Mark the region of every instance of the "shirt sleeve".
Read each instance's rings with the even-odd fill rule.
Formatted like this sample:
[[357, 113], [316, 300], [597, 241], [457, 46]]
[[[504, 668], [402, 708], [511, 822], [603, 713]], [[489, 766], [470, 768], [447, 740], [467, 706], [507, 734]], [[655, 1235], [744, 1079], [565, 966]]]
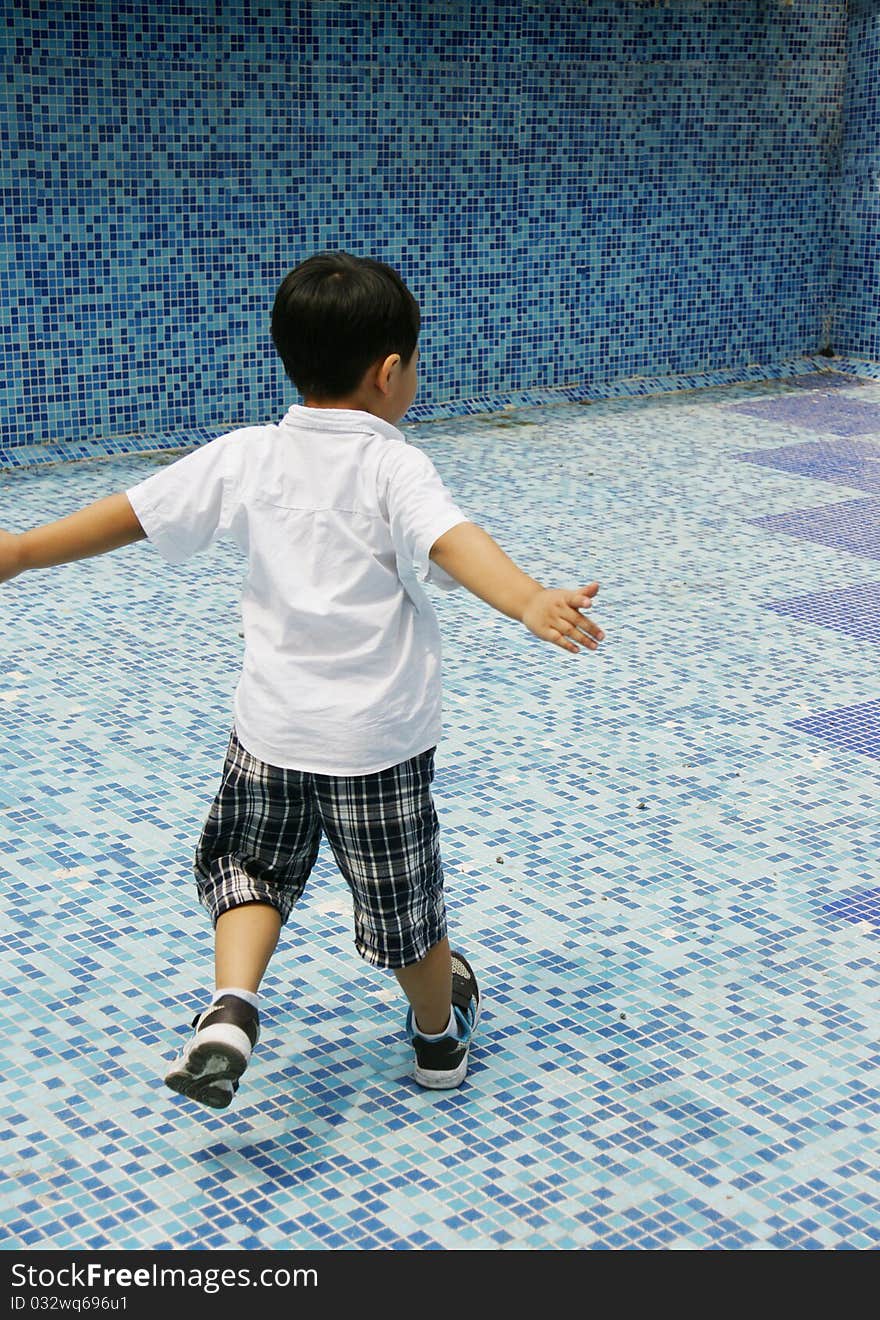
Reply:
[[461, 584], [430, 560], [430, 550], [436, 540], [453, 527], [469, 519], [453, 499], [429, 457], [414, 446], [406, 444], [395, 453], [386, 490], [386, 498], [392, 538], [402, 569], [411, 568], [419, 582], [426, 582], [446, 590], [452, 590]]
[[229, 436], [223, 436], [209, 442], [151, 475], [125, 492], [149, 540], [164, 559], [173, 564], [184, 562], [229, 530], [229, 471], [232, 454], [228, 444]]

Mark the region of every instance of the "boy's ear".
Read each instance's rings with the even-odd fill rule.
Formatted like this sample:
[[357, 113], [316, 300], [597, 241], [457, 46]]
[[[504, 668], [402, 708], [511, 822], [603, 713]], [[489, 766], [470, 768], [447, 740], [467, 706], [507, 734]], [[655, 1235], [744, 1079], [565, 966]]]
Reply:
[[400, 363], [401, 359], [399, 354], [390, 354], [383, 360], [378, 363], [375, 374], [374, 379], [379, 389], [385, 394], [388, 389], [391, 375], [395, 367]]

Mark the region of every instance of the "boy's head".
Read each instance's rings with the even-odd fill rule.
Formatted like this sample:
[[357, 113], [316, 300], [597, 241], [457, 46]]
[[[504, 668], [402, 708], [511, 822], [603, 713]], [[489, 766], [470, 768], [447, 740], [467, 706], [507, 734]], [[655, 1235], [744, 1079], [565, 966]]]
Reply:
[[[402, 416], [415, 394], [415, 369], [420, 320], [419, 305], [394, 269], [375, 259], [357, 257], [342, 251], [323, 251], [302, 262], [285, 277], [277, 291], [271, 318], [271, 336], [289, 378], [308, 402], [320, 406], [360, 406], [383, 414], [389, 408]], [[386, 404], [387, 384], [396, 397]]]

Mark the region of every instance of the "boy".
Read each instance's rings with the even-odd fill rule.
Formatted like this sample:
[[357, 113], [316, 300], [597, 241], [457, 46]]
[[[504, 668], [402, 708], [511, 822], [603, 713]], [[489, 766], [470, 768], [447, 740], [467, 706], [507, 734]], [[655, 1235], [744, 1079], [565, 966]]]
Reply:
[[353, 896], [355, 947], [366, 963], [392, 969], [409, 1005], [406, 1022], [417, 1084], [434, 1089], [456, 1088], [466, 1077], [470, 1042], [481, 1011], [480, 989], [468, 960], [448, 944], [437, 814], [430, 791], [441, 724], [441, 648], [438, 622], [420, 581], [450, 590], [459, 584], [536, 635], [572, 653], [596, 648], [604, 633], [584, 615], [599, 587], [596, 581], [578, 590], [546, 589], [527, 575], [454, 503], [431, 461], [396, 429], [416, 394], [420, 307], [397, 273], [381, 261], [322, 251], [291, 270], [277, 291], [271, 318], [272, 339], [289, 378], [304, 397], [276, 424], [237, 429], [211, 441], [133, 486], [53, 523], [15, 535], [0, 531], [0, 582], [25, 571], [92, 556], [147, 538], [166, 560], [178, 564], [223, 535], [231, 535], [248, 557], [241, 601], [245, 649], [221, 784], [206, 819], [193, 860], [198, 896], [214, 923], [215, 994], [210, 1005], [193, 1019], [193, 1034], [164, 1078], [170, 1089], [213, 1109], [229, 1106], [259, 1038], [258, 989], [283, 927], [314, 865], [323, 832]]

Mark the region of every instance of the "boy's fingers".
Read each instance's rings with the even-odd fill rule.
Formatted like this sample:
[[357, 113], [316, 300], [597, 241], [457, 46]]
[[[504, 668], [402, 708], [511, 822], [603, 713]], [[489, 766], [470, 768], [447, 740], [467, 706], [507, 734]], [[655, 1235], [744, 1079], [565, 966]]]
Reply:
[[544, 639], [568, 651], [572, 652], [577, 650], [573, 643], [557, 628], [550, 626], [544, 634]]
[[[604, 639], [604, 634], [600, 627], [591, 619], [575, 611], [571, 612], [563, 616], [568, 624], [572, 624], [582, 635], [587, 634], [599, 640]], [[579, 636], [576, 640], [580, 640]]]
[[578, 631], [564, 623], [556, 632], [556, 638], [551, 638], [568, 651], [576, 653], [580, 647], [595, 649], [598, 643], [583, 632]]

